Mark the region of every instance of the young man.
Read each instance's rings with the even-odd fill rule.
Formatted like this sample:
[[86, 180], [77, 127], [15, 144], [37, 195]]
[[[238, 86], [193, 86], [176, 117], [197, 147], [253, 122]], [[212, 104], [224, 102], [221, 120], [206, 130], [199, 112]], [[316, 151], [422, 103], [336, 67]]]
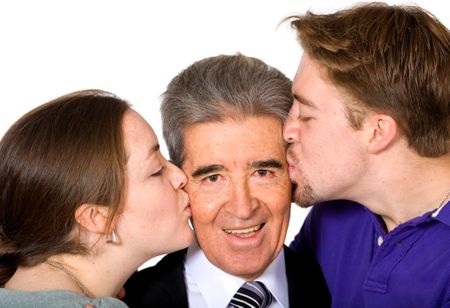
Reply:
[[317, 15], [310, 13], [292, 18], [292, 25], [304, 50], [303, 56], [293, 83], [294, 102], [284, 128], [284, 139], [290, 143], [287, 156], [290, 177], [296, 183], [295, 198], [298, 205], [307, 206], [321, 201], [334, 200], [314, 205], [292, 246], [297, 252], [314, 254], [320, 264], [332, 296], [333, 307], [449, 307], [450, 301], [450, 153], [450, 31], [430, 14], [418, 7], [401, 7], [375, 3], [362, 5], [331, 14]]
[[[163, 97], [162, 110], [164, 136], [173, 162], [182, 167], [188, 178], [186, 190], [189, 194], [192, 211], [192, 220], [197, 240], [188, 250], [168, 255], [155, 266], [137, 273], [127, 283], [125, 300], [130, 307], [252, 307], [261, 300], [260, 307], [328, 307], [330, 302], [328, 291], [317, 263], [295, 253], [283, 245], [289, 221], [291, 198], [291, 185], [288, 174], [282, 130], [282, 125], [292, 103], [291, 82], [279, 71], [259, 60], [238, 54], [231, 56], [219, 56], [205, 59], [194, 63], [173, 79]], [[264, 298], [253, 299], [251, 290], [265, 294]], [[243, 304], [246, 300], [256, 301], [250, 306]]]

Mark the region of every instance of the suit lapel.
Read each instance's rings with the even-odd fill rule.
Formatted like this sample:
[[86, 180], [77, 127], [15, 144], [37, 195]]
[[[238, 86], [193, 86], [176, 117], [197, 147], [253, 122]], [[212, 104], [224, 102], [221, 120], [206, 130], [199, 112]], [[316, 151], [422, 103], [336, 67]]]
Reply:
[[288, 284], [289, 302], [290, 308], [305, 307], [313, 307], [317, 308], [322, 307], [331, 307], [331, 302], [330, 295], [320, 268], [313, 258], [299, 255], [288, 247], [284, 246], [285, 259], [286, 265], [286, 273]]
[[184, 269], [184, 262], [186, 255], [187, 249], [183, 250], [170, 255], [169, 259], [165, 265], [164, 263], [164, 271], [167, 272], [167, 276], [162, 276], [165, 282], [161, 284], [163, 285], [164, 291], [171, 300], [173, 307], [188, 308], [187, 288], [185, 280]]

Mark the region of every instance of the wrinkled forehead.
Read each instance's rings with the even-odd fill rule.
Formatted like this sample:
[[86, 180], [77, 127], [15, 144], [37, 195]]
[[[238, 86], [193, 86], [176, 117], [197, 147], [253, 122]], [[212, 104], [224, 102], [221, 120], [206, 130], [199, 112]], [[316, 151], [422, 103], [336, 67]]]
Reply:
[[244, 119], [233, 119], [229, 118], [219, 121], [195, 124], [188, 127], [185, 131], [185, 162], [188, 161], [193, 164], [214, 164], [234, 161], [238, 161], [243, 164], [249, 164], [254, 160], [284, 159], [285, 151], [285, 145], [282, 135], [282, 123], [280, 119], [270, 116], [258, 116], [256, 117], [248, 117]]

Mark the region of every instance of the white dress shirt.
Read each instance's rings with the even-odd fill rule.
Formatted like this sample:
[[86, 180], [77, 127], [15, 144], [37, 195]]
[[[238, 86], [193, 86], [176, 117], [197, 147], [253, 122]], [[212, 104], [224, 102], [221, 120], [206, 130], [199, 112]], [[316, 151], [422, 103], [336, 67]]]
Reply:
[[[233, 296], [245, 281], [244, 279], [228, 274], [209, 262], [201, 249], [200, 250], [195, 240], [188, 250], [185, 263], [185, 274], [189, 307], [196, 308], [226, 308]], [[257, 280], [263, 282], [274, 296], [274, 300], [270, 308], [289, 308], [288, 289], [285, 266], [284, 251], [283, 248], [280, 253]]]

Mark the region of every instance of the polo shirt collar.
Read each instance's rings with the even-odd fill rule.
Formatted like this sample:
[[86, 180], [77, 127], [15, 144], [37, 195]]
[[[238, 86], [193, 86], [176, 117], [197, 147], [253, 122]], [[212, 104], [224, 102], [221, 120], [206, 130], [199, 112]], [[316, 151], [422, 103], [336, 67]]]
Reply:
[[434, 219], [439, 221], [449, 226], [450, 226], [450, 201], [449, 201], [442, 207], [438, 209], [433, 213], [431, 215]]

